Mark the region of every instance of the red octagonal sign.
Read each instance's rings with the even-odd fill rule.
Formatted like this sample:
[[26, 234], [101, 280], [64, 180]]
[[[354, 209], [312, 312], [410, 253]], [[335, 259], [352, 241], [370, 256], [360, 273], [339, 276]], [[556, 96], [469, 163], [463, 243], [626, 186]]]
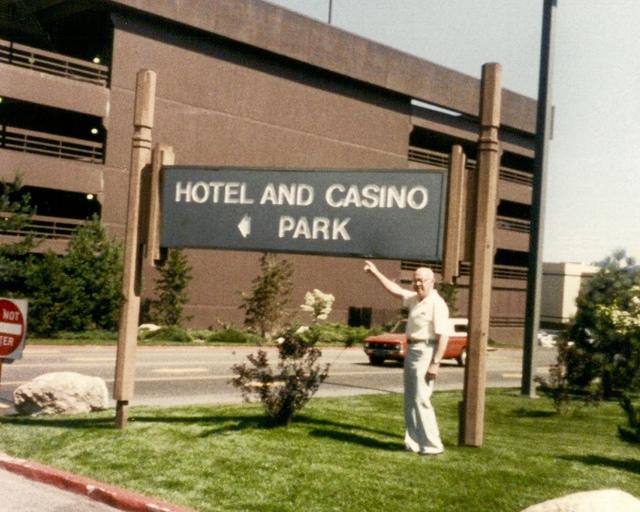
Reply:
[[26, 331], [26, 319], [27, 301], [20, 299], [10, 299], [0, 298], [0, 358], [16, 359], [21, 357]]

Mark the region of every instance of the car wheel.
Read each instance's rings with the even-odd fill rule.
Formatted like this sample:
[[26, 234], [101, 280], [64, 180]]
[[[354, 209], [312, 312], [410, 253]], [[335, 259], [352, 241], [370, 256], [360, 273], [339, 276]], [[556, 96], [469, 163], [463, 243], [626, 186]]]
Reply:
[[383, 364], [385, 359], [384, 357], [378, 356], [369, 356], [370, 363], [373, 365], [379, 366]]
[[465, 348], [460, 355], [456, 358], [456, 360], [459, 366], [464, 366], [466, 365], [467, 355], [467, 351]]

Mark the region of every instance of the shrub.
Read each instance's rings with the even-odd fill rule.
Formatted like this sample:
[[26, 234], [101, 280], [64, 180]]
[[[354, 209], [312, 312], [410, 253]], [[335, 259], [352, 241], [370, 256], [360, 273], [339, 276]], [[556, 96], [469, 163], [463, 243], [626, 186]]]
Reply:
[[270, 365], [265, 351], [261, 350], [248, 356], [249, 363], [236, 364], [232, 368], [232, 372], [237, 375], [230, 382], [241, 390], [245, 401], [257, 395], [261, 401], [270, 420], [273, 425], [288, 425], [296, 412], [302, 409], [315, 393], [328, 375], [329, 365], [321, 366], [317, 362], [322, 352], [314, 346], [313, 338], [291, 327], [281, 336], [278, 348], [278, 362], [275, 368]]
[[94, 330], [87, 331], [74, 332], [64, 331], [60, 331], [55, 333], [51, 338], [60, 339], [72, 340], [103, 341], [117, 341], [118, 337], [118, 333], [116, 331]]
[[189, 299], [187, 288], [192, 279], [191, 268], [186, 257], [181, 250], [170, 249], [166, 262], [158, 269], [159, 275], [154, 288], [157, 299], [145, 301], [144, 305], [141, 309], [141, 317], [153, 323], [166, 326], [176, 326], [189, 319], [183, 316], [184, 306], [188, 303]]
[[446, 302], [449, 309], [451, 315], [455, 314], [457, 310], [457, 289], [455, 285], [451, 283], [441, 282], [436, 283], [436, 288], [438, 292]]
[[307, 337], [312, 337], [315, 343], [336, 344], [342, 344], [348, 347], [356, 344], [360, 344], [373, 330], [361, 326], [357, 327], [352, 327], [347, 325], [335, 323], [329, 323], [327, 324], [315, 324], [309, 327]]
[[[38, 245], [39, 241], [35, 239], [33, 235], [28, 232], [14, 242], [3, 241], [0, 245], [0, 296], [9, 296], [24, 295], [24, 281], [26, 276], [27, 262], [27, 255]], [[25, 232], [31, 219], [36, 212], [35, 208], [30, 205], [30, 195], [22, 192], [22, 178], [17, 174], [12, 182], [0, 181], [0, 231], [4, 233], [12, 234]]]
[[168, 326], [141, 335], [141, 339], [148, 340], [166, 341], [183, 342], [192, 342], [193, 339], [189, 332], [177, 326]]
[[624, 440], [640, 441], [640, 413], [631, 399], [632, 394], [640, 389], [640, 269], [631, 258], [626, 258], [624, 251], [618, 251], [603, 262], [601, 270], [590, 280], [580, 293], [577, 300], [577, 314], [558, 344], [558, 359], [549, 387], [556, 401], [568, 402], [570, 393], [576, 392], [589, 399], [596, 399], [617, 397], [628, 421], [628, 427], [619, 427], [619, 434]]
[[59, 331], [83, 331], [97, 329], [114, 330], [117, 326], [121, 295], [122, 253], [120, 244], [108, 239], [105, 229], [96, 217], [86, 224], [79, 227], [75, 232], [71, 240], [66, 254], [59, 256], [51, 252], [41, 255], [30, 255], [25, 276], [25, 285], [30, 301], [30, 330], [34, 333], [47, 336]]
[[635, 370], [629, 363], [640, 349], [639, 343], [625, 331], [620, 315], [629, 314], [634, 306], [633, 297], [638, 295], [640, 283], [640, 270], [631, 258], [626, 258], [624, 251], [618, 251], [602, 262], [600, 271], [589, 280], [581, 291], [576, 301], [577, 312], [565, 334], [567, 342], [565, 361], [568, 384], [575, 389], [584, 391], [593, 386], [605, 398], [610, 398], [631, 387]]
[[262, 340], [260, 337], [252, 333], [232, 328], [229, 327], [219, 331], [215, 331], [205, 338], [207, 342], [221, 342], [233, 344], [259, 344]]
[[65, 273], [71, 281], [75, 282], [79, 295], [80, 309], [75, 312], [80, 319], [84, 330], [97, 328], [109, 330], [116, 329], [118, 325], [122, 282], [122, 262], [123, 254], [121, 244], [108, 238], [106, 229], [96, 215], [91, 220], [77, 229], [69, 243], [69, 248], [63, 259]]
[[254, 330], [263, 338], [268, 337], [278, 328], [285, 314], [285, 308], [288, 303], [292, 289], [293, 265], [286, 260], [280, 260], [272, 253], [263, 253], [260, 260], [260, 273], [252, 282], [252, 289], [250, 293], [242, 295], [242, 302], [239, 309], [245, 309], [245, 325]]
[[618, 426], [618, 432], [620, 438], [628, 442], [636, 444], [640, 444], [640, 408], [635, 406], [630, 396], [626, 393], [621, 397], [620, 404], [627, 418], [628, 426]]

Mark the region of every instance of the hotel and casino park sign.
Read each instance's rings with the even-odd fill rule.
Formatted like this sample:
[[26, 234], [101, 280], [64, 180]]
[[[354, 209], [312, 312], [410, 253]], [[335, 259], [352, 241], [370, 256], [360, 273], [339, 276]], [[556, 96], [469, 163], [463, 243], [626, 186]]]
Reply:
[[165, 247], [226, 249], [398, 259], [440, 260], [442, 256], [446, 178], [443, 172], [419, 170], [286, 170], [214, 167], [165, 166], [162, 171], [161, 245]]

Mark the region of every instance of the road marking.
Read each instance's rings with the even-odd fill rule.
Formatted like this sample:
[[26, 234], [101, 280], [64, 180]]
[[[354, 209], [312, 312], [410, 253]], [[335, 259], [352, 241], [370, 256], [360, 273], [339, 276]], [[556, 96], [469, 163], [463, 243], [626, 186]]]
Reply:
[[[236, 377], [236, 375], [222, 375], [214, 376], [210, 375], [206, 376], [191, 376], [171, 375], [173, 376], [159, 377], [139, 377], [135, 379], [135, 382], [144, 382], [199, 381], [217, 381], [224, 380], [228, 381]], [[336, 376], [379, 375], [391, 372], [381, 371], [353, 372], [337, 372], [329, 374], [329, 378]], [[12, 386], [17, 386], [30, 381], [12, 381], [2, 382], [3, 385]], [[104, 378], [103, 380], [107, 383], [114, 383], [114, 378]]]
[[208, 372], [208, 368], [162, 368], [158, 369], [151, 370], [152, 373], [163, 373], [170, 374], [189, 373]]

